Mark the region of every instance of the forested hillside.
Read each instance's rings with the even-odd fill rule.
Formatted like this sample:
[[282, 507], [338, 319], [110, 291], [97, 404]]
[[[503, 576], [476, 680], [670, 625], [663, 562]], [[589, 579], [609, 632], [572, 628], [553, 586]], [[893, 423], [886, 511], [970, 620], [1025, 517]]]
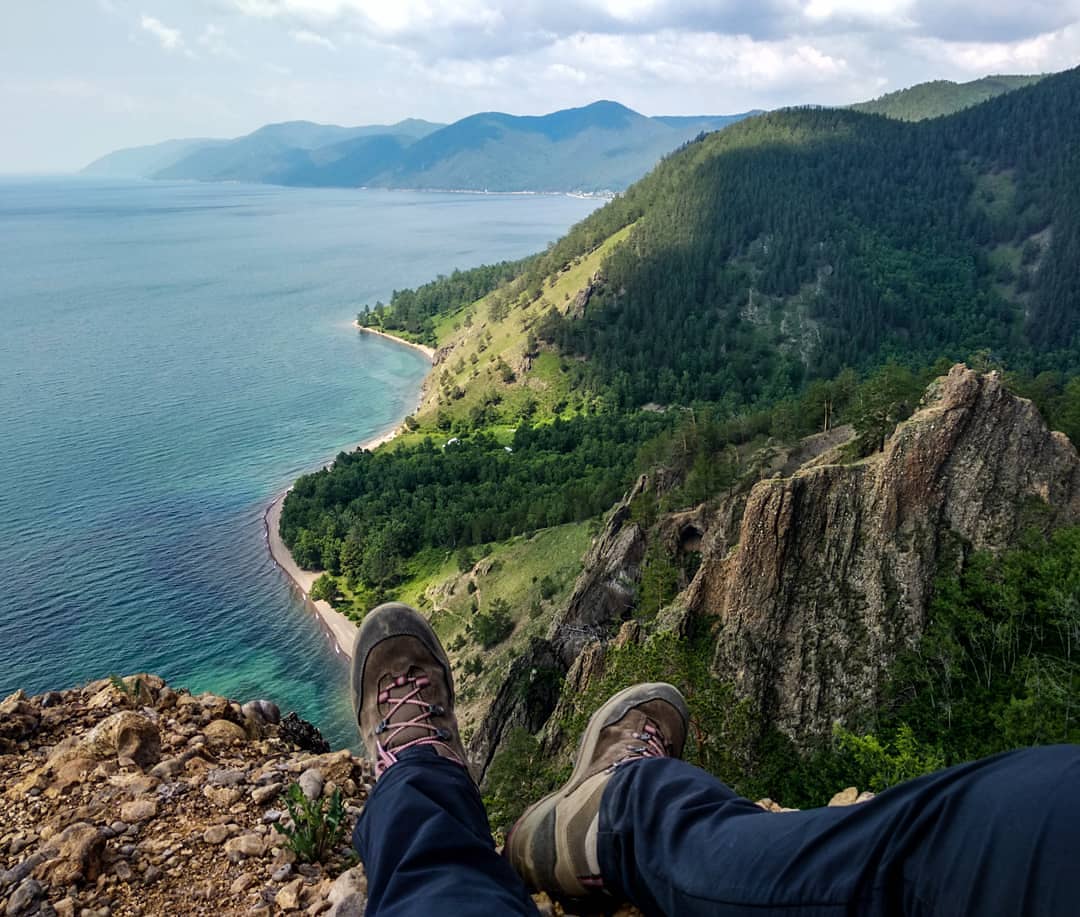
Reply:
[[631, 243], [618, 249], [603, 266], [604, 281], [581, 320], [554, 315], [542, 333], [564, 352], [586, 357], [591, 383], [610, 391], [622, 407], [703, 399], [777, 397], [813, 377], [829, 377], [845, 365], [865, 369], [891, 357], [920, 362], [988, 349], [1020, 365], [1073, 366], [1077, 355], [1080, 284], [1077, 275], [1080, 172], [1080, 72], [1073, 71], [942, 120], [910, 124], [843, 111], [805, 110], [769, 114], [707, 137], [665, 163], [641, 185], [662, 186], [633, 230]]
[[1013, 75], [995, 75], [964, 83], [941, 80], [927, 82], [886, 94], [874, 100], [849, 106], [854, 110], [871, 114], [879, 114], [905, 121], [917, 121], [952, 114], [1016, 89], [1033, 84], [1042, 78], [1041, 76]]
[[[844, 365], [865, 370], [891, 357], [921, 364], [987, 349], [1019, 367], [1072, 368], [1077, 357], [1080, 233], [1079, 72], [1070, 71], [947, 118], [915, 124], [838, 110], [792, 110], [760, 116], [703, 138], [668, 158], [624, 195], [591, 216], [546, 253], [524, 262], [503, 290], [513, 304], [537, 299], [544, 281], [632, 222], [631, 239], [606, 258], [583, 315], [553, 307], [535, 333], [562, 353], [585, 358], [585, 382], [626, 410], [652, 401], [662, 404], [724, 399], [735, 405], [797, 391], [809, 378], [834, 376]], [[453, 288], [493, 289], [508, 268], [467, 273], [394, 298], [389, 312], [375, 317], [388, 328], [434, 340], [435, 316], [462, 305]]]

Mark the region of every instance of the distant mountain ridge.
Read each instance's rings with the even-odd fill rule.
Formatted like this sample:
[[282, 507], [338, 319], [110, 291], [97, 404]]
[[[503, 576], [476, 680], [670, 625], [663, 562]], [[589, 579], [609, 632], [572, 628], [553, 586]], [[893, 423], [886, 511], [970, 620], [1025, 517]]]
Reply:
[[446, 126], [413, 119], [386, 126], [345, 127], [300, 121], [269, 125], [233, 140], [179, 140], [113, 152], [84, 168], [84, 175], [206, 181], [244, 181], [296, 186], [384, 187], [441, 190], [589, 192], [624, 189], [643, 175], [665, 155], [704, 132], [715, 131], [759, 111], [724, 116], [646, 117], [616, 102], [601, 101], [540, 116], [518, 116], [497, 112], [477, 113]]
[[849, 106], [854, 110], [871, 114], [879, 114], [900, 120], [918, 121], [952, 114], [1012, 91], [1039, 82], [1043, 75], [992, 75], [964, 83], [941, 80], [927, 82], [886, 94], [877, 99]]

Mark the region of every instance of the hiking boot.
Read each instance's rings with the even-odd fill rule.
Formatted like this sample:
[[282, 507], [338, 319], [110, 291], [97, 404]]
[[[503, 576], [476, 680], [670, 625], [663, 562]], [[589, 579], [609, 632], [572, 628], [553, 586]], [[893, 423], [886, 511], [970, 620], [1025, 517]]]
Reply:
[[530, 807], [512, 828], [503, 853], [528, 886], [565, 901], [582, 901], [603, 892], [597, 849], [600, 801], [604, 790], [616, 769], [636, 760], [652, 757], [680, 757], [685, 743], [689, 711], [678, 689], [663, 682], [631, 686], [612, 697], [591, 718], [582, 738], [569, 781], [561, 788]]
[[401, 603], [389, 603], [378, 606], [366, 617], [354, 642], [351, 681], [353, 707], [369, 759], [374, 763], [376, 779], [398, 760], [398, 756], [407, 749], [427, 747], [468, 769], [454, 710], [454, 694], [450, 664], [438, 638], [427, 621], [413, 609]]

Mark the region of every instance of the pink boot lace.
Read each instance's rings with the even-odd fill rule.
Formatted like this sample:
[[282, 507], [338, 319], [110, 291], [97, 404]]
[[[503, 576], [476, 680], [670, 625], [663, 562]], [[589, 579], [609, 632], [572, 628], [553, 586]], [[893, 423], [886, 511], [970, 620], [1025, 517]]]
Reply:
[[651, 757], [656, 758], [663, 758], [670, 757], [667, 742], [659, 728], [653, 722], [646, 722], [641, 733], [632, 733], [632, 738], [644, 744], [638, 745], [626, 744], [627, 754], [611, 765], [611, 770], [630, 761]]
[[[446, 710], [440, 705], [433, 705], [422, 699], [419, 693], [431, 683], [427, 676], [422, 674], [417, 676], [401, 675], [394, 676], [393, 688], [401, 688], [411, 684], [411, 690], [399, 697], [391, 697], [389, 688], [379, 692], [378, 701], [380, 705], [389, 704], [389, 711], [375, 729], [376, 736], [386, 736], [376, 739], [377, 760], [374, 765], [377, 779], [389, 767], [397, 762], [399, 754], [407, 749], [425, 746], [433, 746], [445, 750], [447, 757], [464, 767], [464, 763], [448, 742], [453, 738], [449, 731], [431, 724], [430, 718], [446, 715]], [[432, 733], [405, 742], [391, 750], [395, 738], [402, 732], [412, 727]], [[417, 713], [411, 718], [389, 722], [406, 704], [417, 708]]]

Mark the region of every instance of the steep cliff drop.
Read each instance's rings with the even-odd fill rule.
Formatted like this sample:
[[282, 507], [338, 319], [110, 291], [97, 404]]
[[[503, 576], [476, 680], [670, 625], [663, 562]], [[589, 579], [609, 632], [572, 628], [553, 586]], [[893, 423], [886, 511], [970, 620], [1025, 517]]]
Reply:
[[[1080, 521], [1080, 458], [1066, 435], [1050, 431], [1032, 403], [1009, 392], [997, 374], [978, 374], [959, 364], [929, 387], [916, 413], [898, 427], [879, 454], [851, 460], [850, 427], [809, 438], [789, 450], [775, 449], [736, 490], [701, 506], [662, 517], [649, 531], [633, 519], [629, 503], [648, 488], [663, 492], [663, 479], [642, 479], [613, 512], [591, 548], [568, 605], [554, 622], [542, 656], [555, 659], [577, 694], [603, 676], [607, 646], [644, 639], [640, 629], [615, 635], [633, 613], [648, 539], [663, 538], [676, 553], [686, 543], [702, 553], [695, 578], [658, 617], [653, 627], [685, 633], [693, 623], [711, 627], [715, 636], [713, 671], [718, 680], [732, 683], [761, 731], [778, 730], [804, 749], [875, 704], [892, 661], [922, 635], [936, 576], [958, 571], [973, 550], [998, 552], [1012, 545], [1027, 526], [1045, 530]], [[499, 739], [494, 717], [513, 716], [531, 725], [539, 718], [534, 696], [529, 712], [509, 710], [527, 696], [519, 689], [494, 707], [482, 727], [485, 756], [489, 762]], [[556, 705], [544, 696], [552, 715], [544, 735], [548, 751], [566, 750], [557, 723], [568, 698]]]

